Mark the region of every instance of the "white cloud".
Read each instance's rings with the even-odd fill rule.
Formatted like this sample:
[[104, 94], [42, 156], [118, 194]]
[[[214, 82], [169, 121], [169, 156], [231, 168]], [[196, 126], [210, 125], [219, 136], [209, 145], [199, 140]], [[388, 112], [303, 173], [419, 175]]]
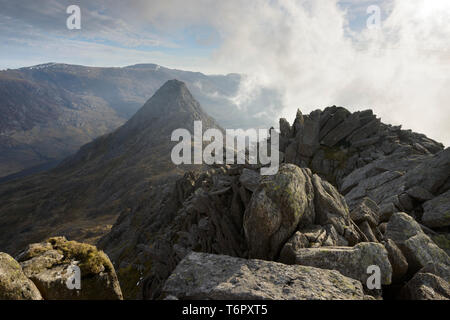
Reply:
[[[352, 110], [371, 108], [387, 123], [397, 123], [450, 145], [450, 109], [448, 105], [450, 98], [450, 23], [450, 2], [446, 0], [396, 0], [388, 3], [390, 15], [384, 18], [381, 31], [364, 30], [351, 39], [346, 34], [346, 13], [337, 5], [337, 1], [304, 1], [282, 0], [276, 1], [248, 1], [238, 4], [234, 2], [234, 10], [230, 10], [230, 0], [224, 6], [216, 5], [209, 11], [210, 21], [219, 29], [224, 41], [213, 57], [216, 66], [223, 72], [243, 72], [251, 76], [251, 85], [243, 86], [242, 97], [236, 98], [245, 101], [256, 87], [255, 83], [275, 88], [283, 94], [285, 108], [279, 113], [292, 120], [297, 108], [308, 111], [334, 104], [348, 107]], [[203, 13], [198, 17], [204, 19]]]

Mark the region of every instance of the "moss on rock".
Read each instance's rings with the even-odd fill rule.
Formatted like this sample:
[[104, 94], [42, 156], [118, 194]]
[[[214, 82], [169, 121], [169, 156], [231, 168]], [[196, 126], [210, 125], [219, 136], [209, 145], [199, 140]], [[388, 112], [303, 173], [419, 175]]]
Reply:
[[74, 241], [69, 241], [62, 237], [55, 237], [47, 240], [54, 249], [63, 254], [66, 260], [74, 260], [79, 261], [79, 266], [83, 274], [87, 275], [92, 274], [97, 274], [101, 272], [109, 272], [114, 270], [113, 266], [106, 254], [102, 251], [98, 250], [95, 246]]

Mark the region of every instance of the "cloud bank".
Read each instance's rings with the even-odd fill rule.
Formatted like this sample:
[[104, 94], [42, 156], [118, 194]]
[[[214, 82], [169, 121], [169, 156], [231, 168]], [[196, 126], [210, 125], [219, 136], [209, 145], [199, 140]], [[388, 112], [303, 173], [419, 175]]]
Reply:
[[[252, 85], [244, 84], [242, 92], [243, 97], [261, 85], [274, 88], [282, 94], [283, 100], [279, 115], [292, 121], [298, 108], [305, 112], [331, 105], [342, 105], [354, 110], [372, 108], [385, 122], [399, 124], [443, 142], [448, 146], [450, 142], [450, 40], [450, 2], [444, 0], [430, 1], [421, 0], [409, 1], [399, 0], [380, 3], [390, 15], [383, 17], [380, 29], [371, 30], [364, 28], [358, 32], [352, 31], [349, 25], [348, 15], [352, 14], [336, 1], [248, 1], [232, 7], [229, 2], [212, 9], [210, 20], [220, 32], [224, 42], [213, 56], [214, 61], [223, 71], [230, 70], [248, 74]], [[200, 19], [208, 19], [206, 12]]]

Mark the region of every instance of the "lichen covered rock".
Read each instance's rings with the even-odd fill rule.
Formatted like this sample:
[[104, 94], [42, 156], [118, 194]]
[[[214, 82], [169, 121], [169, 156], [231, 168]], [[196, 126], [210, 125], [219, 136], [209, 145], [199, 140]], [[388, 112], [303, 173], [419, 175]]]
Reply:
[[4, 253], [0, 253], [0, 300], [42, 300], [41, 294], [32, 281], [27, 278], [18, 262], [8, 254]]
[[310, 225], [314, 220], [313, 189], [309, 172], [294, 165], [283, 165], [276, 175], [264, 177], [256, 190], [253, 194], [247, 209], [245, 212], [243, 224], [247, 241], [249, 248], [249, 257], [271, 260], [279, 254], [281, 247], [292, 235], [300, 224]]
[[[44, 299], [54, 300], [75, 299], [85, 300], [96, 299], [122, 299], [122, 295], [120, 287], [113, 265], [105, 253], [99, 250], [94, 246], [73, 241], [68, 241], [63, 237], [54, 237], [42, 243], [32, 244], [18, 257], [25, 275], [33, 281], [40, 291]], [[75, 276], [75, 270], [77, 266], [80, 271], [80, 289], [74, 288], [70, 289], [67, 282]]]

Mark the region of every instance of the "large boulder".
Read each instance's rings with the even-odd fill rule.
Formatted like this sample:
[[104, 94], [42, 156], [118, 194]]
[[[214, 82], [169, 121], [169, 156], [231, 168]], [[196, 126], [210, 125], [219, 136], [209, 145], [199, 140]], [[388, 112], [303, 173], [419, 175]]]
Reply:
[[8, 254], [0, 252], [0, 300], [42, 300], [42, 297], [39, 291], [32, 281], [27, 278], [18, 262]]
[[422, 230], [419, 224], [410, 216], [404, 213], [395, 213], [391, 218], [386, 228], [385, 237], [393, 240], [405, 256], [407, 260], [409, 267], [408, 271], [413, 274], [431, 262], [436, 263], [441, 263], [445, 265], [450, 265], [450, 257], [430, 239]]
[[433, 228], [445, 227], [450, 226], [450, 190], [445, 193], [426, 202], [423, 205], [424, 212], [422, 218], [423, 224], [429, 227]]
[[359, 281], [343, 276], [338, 271], [325, 270], [304, 266], [291, 266], [278, 263], [260, 260], [249, 260], [221, 255], [216, 255], [192, 252], [181, 261], [166, 282], [162, 291], [162, 297], [172, 296], [181, 299], [188, 299], [237, 300], [258, 300], [263, 299], [270, 300], [356, 300], [365, 299], [362, 286]]
[[[336, 270], [346, 276], [361, 281], [364, 285], [371, 273], [368, 273], [368, 267], [374, 265], [379, 267], [381, 272], [381, 283], [386, 285], [391, 283], [392, 273], [392, 268], [388, 258], [388, 253], [382, 245], [377, 243], [360, 243], [353, 247], [332, 247], [310, 248], [300, 248], [296, 250], [294, 264], [309, 266], [325, 269]], [[292, 261], [285, 261], [281, 261], [287, 263], [292, 263]]]
[[450, 283], [440, 277], [430, 273], [425, 273], [419, 272], [403, 287], [400, 293], [400, 298], [408, 300], [450, 300]]
[[314, 220], [314, 207], [313, 203], [314, 193], [310, 176], [311, 174], [309, 170], [302, 169], [294, 165], [286, 164], [280, 167], [279, 171], [276, 175], [263, 177], [258, 187], [252, 196], [244, 215], [243, 225], [249, 249], [249, 257], [271, 260], [275, 258], [279, 253], [283, 244], [291, 237], [299, 225], [310, 225]]
[[343, 196], [338, 192], [336, 188], [326, 181], [321, 179], [318, 175], [313, 175], [312, 179], [314, 190], [315, 222], [317, 225], [333, 225], [337, 233], [345, 238], [351, 246], [360, 241], [360, 236], [355, 229], [350, 217], [349, 209]]
[[[122, 295], [118, 280], [113, 266], [106, 254], [99, 250], [94, 246], [73, 241], [68, 241], [63, 237], [54, 237], [42, 243], [31, 244], [18, 258], [26, 276], [32, 280], [46, 300], [63, 300], [67, 299], [71, 300], [116, 299], [122, 299]], [[67, 283], [72, 281], [78, 267], [81, 272], [80, 277], [81, 288], [70, 288]]]

